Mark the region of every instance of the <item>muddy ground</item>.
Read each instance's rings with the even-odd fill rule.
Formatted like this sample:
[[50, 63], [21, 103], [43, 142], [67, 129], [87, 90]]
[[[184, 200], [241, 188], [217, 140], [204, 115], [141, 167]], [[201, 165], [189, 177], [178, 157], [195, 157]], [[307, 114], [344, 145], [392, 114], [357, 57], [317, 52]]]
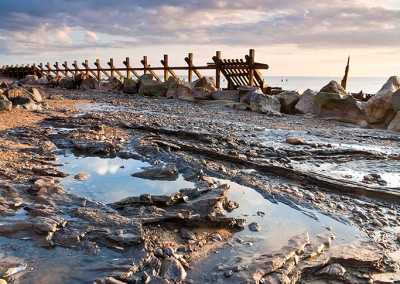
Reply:
[[47, 109], [32, 112], [19, 109], [0, 113], [0, 277], [12, 283], [395, 283], [400, 281], [398, 269], [400, 240], [400, 134], [376, 128], [367, 129], [311, 116], [290, 115], [278, 118], [230, 108], [225, 102], [192, 102], [139, 97], [135, 95], [104, 93], [97, 91], [71, 91], [55, 88], [45, 88]]

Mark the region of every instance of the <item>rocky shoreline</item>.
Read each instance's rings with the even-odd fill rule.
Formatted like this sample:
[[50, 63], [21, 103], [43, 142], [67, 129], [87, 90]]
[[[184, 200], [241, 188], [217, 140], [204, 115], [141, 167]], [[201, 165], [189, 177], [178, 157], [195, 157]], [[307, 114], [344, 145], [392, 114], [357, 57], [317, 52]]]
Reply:
[[[331, 91], [319, 96], [320, 114], [286, 115], [282, 109], [266, 108], [264, 96], [255, 90], [243, 91], [238, 97], [253, 97], [253, 112], [243, 110], [246, 102], [197, 101], [167, 99], [166, 92], [163, 96], [144, 94], [143, 86], [160, 90], [160, 83], [147, 82], [136, 90], [143, 94], [113, 93], [117, 89], [71, 90], [24, 85], [23, 98], [37, 90], [43, 100], [23, 99], [19, 105], [31, 104], [42, 107], [20, 109], [14, 108], [0, 114], [4, 123], [1, 130], [0, 161], [0, 215], [1, 277], [9, 283], [86, 283], [91, 281], [95, 283], [285, 283], [329, 281], [336, 283], [394, 283], [400, 279], [398, 271], [400, 214], [398, 184], [400, 164], [399, 134], [381, 128], [390, 124], [388, 113], [381, 117], [377, 128], [366, 127], [368, 118], [347, 110], [351, 117], [332, 120], [333, 111], [344, 111]], [[151, 165], [134, 174], [134, 178], [174, 180], [180, 175], [194, 186], [190, 188], [177, 188], [173, 194], [140, 194], [107, 204], [76, 194], [63, 186], [63, 179], [70, 174], [83, 184], [91, 177], [85, 172], [63, 172], [59, 159], [66, 150], [84, 156], [141, 160]], [[283, 205], [275, 217], [288, 226], [297, 226], [296, 233], [279, 232], [279, 227], [264, 228], [262, 220], [270, 218], [268, 210], [260, 211], [257, 206], [239, 216], [229, 215], [243, 206], [244, 199], [230, 200], [230, 192], [240, 185], [241, 190], [255, 190], [262, 202], [278, 206]], [[350, 172], [370, 163], [378, 166], [360, 178], [349, 173], [338, 174], [334, 168], [342, 164]], [[266, 248], [266, 232], [276, 231], [282, 235], [284, 245]], [[307, 218], [303, 226], [286, 219], [290, 210]], [[209, 82], [191, 93], [212, 95], [214, 91], [208, 90]], [[182, 84], [171, 88], [181, 95]], [[290, 100], [282, 93], [279, 103]], [[38, 264], [42, 260], [48, 267]]]

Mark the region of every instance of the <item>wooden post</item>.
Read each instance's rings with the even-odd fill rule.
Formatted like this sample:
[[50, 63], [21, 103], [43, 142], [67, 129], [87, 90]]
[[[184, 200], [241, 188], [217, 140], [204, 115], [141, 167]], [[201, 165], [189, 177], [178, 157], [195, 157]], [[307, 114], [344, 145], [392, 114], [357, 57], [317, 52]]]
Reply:
[[59, 66], [57, 61], [54, 65], [54, 66], [56, 70], [56, 72], [55, 72], [57, 77], [59, 77]]
[[164, 60], [160, 62], [164, 65], [164, 81], [165, 83], [168, 79], [169, 72], [168, 71], [168, 56], [166, 53], [164, 56]]
[[349, 66], [350, 56], [348, 56], [348, 59], [347, 64], [345, 70], [345, 74], [341, 82], [341, 86], [346, 90], [348, 77], [349, 70]]
[[69, 72], [69, 69], [67, 65], [67, 61], [66, 61], [61, 65], [64, 67], [65, 71], [65, 76], [68, 77], [69, 77], [68, 70]]
[[32, 65], [33, 75], [37, 76], [38, 73], [37, 72], [36, 64], [34, 62]]
[[147, 56], [144, 56], [142, 61], [140, 62], [143, 64], [144, 68], [144, 74], [147, 74], [148, 70], [146, 69], [148, 69]]
[[84, 64], [85, 68], [85, 75], [87, 79], [89, 76], [89, 71], [88, 60], [85, 60]]
[[74, 60], [74, 63], [72, 65], [74, 66], [75, 72], [74, 70], [75, 78], [78, 74], [79, 72], [78, 63], [77, 65], [77, 60]]
[[41, 63], [40, 62], [39, 67], [41, 71], [43, 76], [45, 76], [45, 71], [44, 70], [43, 63]]
[[126, 71], [127, 73], [126, 78], [129, 79], [131, 78], [130, 71], [130, 58], [128, 57], [125, 58], [127, 59], [123, 62], [126, 67]]
[[97, 80], [100, 81], [101, 79], [100, 63], [98, 62], [101, 60], [97, 59], [96, 58], [96, 62], [94, 64], [96, 65], [97, 69]]
[[254, 69], [255, 55], [255, 51], [254, 49], [250, 49], [249, 54], [249, 58], [248, 62], [249, 68], [249, 84], [250, 86], [254, 86]]
[[188, 81], [191, 82], [193, 81], [193, 53], [189, 53], [188, 56], [188, 60], [187, 62], [189, 66], [188, 69]]
[[113, 62], [113, 58], [110, 58], [110, 62], [109, 60], [108, 65], [110, 66], [111, 72], [111, 76], [114, 77], [115, 75], [114, 65]]
[[221, 70], [220, 72], [221, 58], [221, 51], [217, 51], [216, 54], [216, 86], [218, 90], [220, 87], [220, 74]]

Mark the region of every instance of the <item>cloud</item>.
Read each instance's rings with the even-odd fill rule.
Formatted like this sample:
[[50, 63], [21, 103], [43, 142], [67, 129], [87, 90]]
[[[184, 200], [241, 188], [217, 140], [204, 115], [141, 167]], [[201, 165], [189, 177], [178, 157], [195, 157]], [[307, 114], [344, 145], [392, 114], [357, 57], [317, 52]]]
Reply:
[[98, 42], [99, 40], [99, 38], [96, 33], [89, 31], [87, 31], [85, 35], [85, 37], [86, 41], [91, 42]]

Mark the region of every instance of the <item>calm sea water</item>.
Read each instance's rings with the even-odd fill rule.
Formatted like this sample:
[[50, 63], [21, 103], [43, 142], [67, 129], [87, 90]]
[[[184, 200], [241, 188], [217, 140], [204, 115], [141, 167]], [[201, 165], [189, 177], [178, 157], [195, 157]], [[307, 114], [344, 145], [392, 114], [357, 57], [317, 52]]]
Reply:
[[[285, 90], [302, 90], [311, 89], [315, 91], [319, 91], [323, 87], [333, 80], [337, 81], [340, 84], [342, 77], [312, 77], [290, 76], [286, 77], [280, 76], [264, 76], [265, 81], [269, 86], [274, 87], [281, 87]], [[349, 77], [347, 83], [347, 91], [351, 93], [357, 93], [361, 91], [368, 94], [374, 94], [379, 91], [388, 78], [384, 77]], [[223, 78], [221, 78], [221, 88], [226, 88], [227, 84], [226, 80]], [[178, 76], [182, 79], [187, 80], [187, 76]], [[193, 80], [197, 79], [195, 76]], [[160, 78], [164, 78], [161, 75]]]

